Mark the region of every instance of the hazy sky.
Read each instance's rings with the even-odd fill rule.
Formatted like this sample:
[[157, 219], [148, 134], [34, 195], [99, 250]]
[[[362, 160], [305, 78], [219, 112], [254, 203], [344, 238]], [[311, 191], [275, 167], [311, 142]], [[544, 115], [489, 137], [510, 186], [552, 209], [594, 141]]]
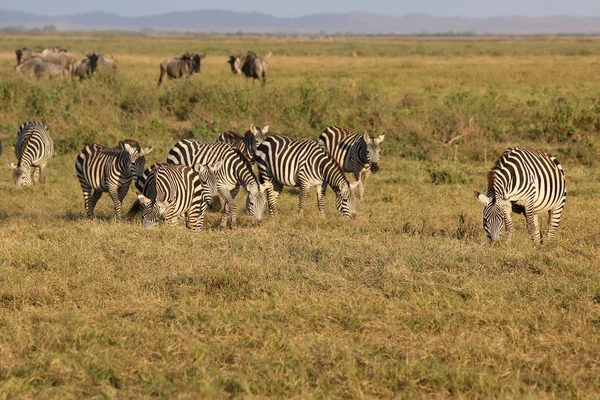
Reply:
[[279, 16], [291, 17], [324, 12], [340, 12], [361, 11], [395, 15], [401, 15], [411, 13], [426, 13], [441, 16], [454, 16], [479, 17], [513, 15], [537, 16], [566, 15], [600, 16], [600, 0], [416, 0], [409, 1], [401, 0], [302, 0], [289, 1], [283, 0], [207, 0], [203, 1], [185, 0], [166, 1], [159, 0], [27, 0], [20, 2], [12, 0], [0, 0], [0, 9], [26, 11], [41, 14], [71, 14], [89, 11], [99, 11], [112, 12], [124, 15], [148, 15], [166, 12], [208, 9], [224, 9], [236, 11], [257, 11]]

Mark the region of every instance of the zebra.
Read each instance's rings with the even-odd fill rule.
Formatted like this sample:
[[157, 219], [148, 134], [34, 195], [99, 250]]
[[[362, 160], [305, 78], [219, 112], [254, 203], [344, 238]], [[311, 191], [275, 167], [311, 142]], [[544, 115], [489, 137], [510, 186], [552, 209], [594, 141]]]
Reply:
[[[17, 166], [13, 163], [9, 164], [13, 171], [13, 178], [16, 188], [24, 187], [34, 185], [39, 183], [44, 184], [46, 180], [46, 168], [49, 161], [53, 156], [54, 152], [54, 144], [47, 127], [44, 123], [31, 121], [25, 123], [20, 126], [17, 132], [17, 139], [15, 149], [15, 154], [18, 161]], [[31, 175], [33, 170], [33, 179]]]
[[121, 212], [122, 202], [128, 192], [132, 179], [137, 183], [139, 177], [143, 174], [146, 156], [152, 151], [154, 147], [141, 149], [137, 141], [130, 139], [126, 139], [119, 142], [118, 147], [112, 148], [97, 144], [88, 145], [78, 154], [75, 164], [77, 174], [83, 193], [85, 210], [88, 219], [93, 219], [95, 205], [104, 192], [108, 192], [113, 202], [115, 220], [119, 221]]
[[168, 222], [175, 222], [180, 215], [185, 215], [187, 228], [196, 231], [202, 230], [204, 223], [204, 215], [207, 208], [213, 201], [213, 196], [217, 196], [216, 185], [216, 177], [213, 170], [220, 168], [219, 162], [210, 167], [199, 166], [200, 173], [189, 167], [181, 165], [163, 164], [153, 165], [144, 172], [144, 183], [142, 193], [136, 191], [138, 200], [127, 214], [131, 218], [140, 208], [142, 215], [142, 227], [147, 228], [154, 227], [161, 218]]
[[520, 214], [524, 214], [526, 218], [528, 231], [535, 244], [540, 244], [542, 240], [538, 215], [548, 211], [549, 219], [547, 238], [554, 238], [566, 200], [566, 186], [563, 168], [557, 159], [541, 151], [520, 147], [514, 147], [506, 149], [494, 166], [487, 174], [488, 190], [486, 196], [474, 189], [475, 196], [485, 205], [483, 213], [483, 225], [489, 242], [493, 243], [499, 239], [503, 228], [506, 228], [507, 237], [510, 238], [512, 228], [511, 211]]
[[353, 173], [358, 182], [358, 198], [362, 199], [364, 195], [364, 185], [371, 172], [376, 173], [379, 171], [380, 152], [380, 144], [385, 138], [384, 134], [380, 135], [376, 138], [371, 136], [366, 132], [362, 133], [358, 133], [342, 127], [336, 126], [328, 126], [321, 134], [318, 139], [319, 145], [325, 149], [332, 155], [343, 171]]
[[[216, 172], [221, 166], [222, 162], [220, 161], [208, 166], [206, 166], [199, 164], [194, 167], [194, 169], [198, 174], [205, 189], [209, 191], [212, 199], [208, 207], [213, 211], [219, 211], [221, 206], [219, 199], [217, 188], [217, 183]], [[151, 184], [146, 188], [146, 182], [151, 173], [156, 167], [170, 165], [166, 163], [161, 163], [157, 164], [153, 164], [144, 170], [135, 183], [136, 190], [140, 193], [143, 193], [146, 197], [153, 198], [155, 197], [154, 188]], [[140, 210], [140, 205], [138, 201], [136, 201], [129, 210], [125, 218], [131, 220]]]
[[269, 129], [269, 125], [262, 127], [255, 126], [251, 124], [249, 129], [243, 137], [235, 132], [228, 131], [221, 134], [217, 140], [220, 142], [224, 142], [237, 149], [254, 165], [255, 162], [256, 147], [264, 140]]
[[300, 187], [299, 214], [303, 213], [304, 208], [309, 189], [314, 186], [322, 186], [316, 190], [319, 214], [324, 216], [324, 196], [327, 185], [331, 186], [336, 194], [336, 207], [343, 216], [352, 218], [356, 217], [354, 189], [359, 183], [350, 184], [339, 166], [329, 153], [313, 141], [293, 138], [281, 135], [270, 135], [258, 146], [256, 160], [259, 171], [260, 182], [266, 189], [270, 215], [274, 215], [276, 211], [276, 201], [284, 185], [289, 186]]
[[241, 186], [247, 191], [246, 207], [252, 218], [252, 224], [255, 225], [261, 221], [265, 202], [265, 197], [250, 163], [239, 150], [231, 148], [228, 144], [221, 142], [211, 142], [195, 139], [184, 139], [174, 145], [167, 155], [167, 164], [179, 164], [194, 167], [198, 165], [210, 165], [223, 159], [223, 165], [215, 172], [217, 177], [217, 190], [219, 194], [225, 201], [224, 211], [221, 221], [221, 229], [228, 225], [233, 228], [236, 224], [236, 213], [235, 198]]

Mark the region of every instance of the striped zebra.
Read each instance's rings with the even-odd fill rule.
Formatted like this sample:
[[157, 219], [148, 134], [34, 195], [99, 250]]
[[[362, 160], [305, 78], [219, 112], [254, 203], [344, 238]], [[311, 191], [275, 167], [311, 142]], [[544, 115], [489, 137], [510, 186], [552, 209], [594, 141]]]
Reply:
[[504, 227], [510, 239], [512, 227], [511, 211], [525, 215], [527, 223], [527, 228], [532, 240], [537, 244], [542, 242], [539, 220], [539, 215], [547, 211], [549, 218], [547, 237], [554, 238], [566, 200], [566, 190], [564, 173], [562, 167], [557, 159], [543, 152], [521, 147], [514, 147], [506, 150], [501, 156], [487, 175], [488, 187], [487, 195], [483, 195], [474, 189], [475, 196], [485, 205], [483, 213], [483, 225], [489, 241], [494, 242], [498, 240]]
[[235, 132], [228, 131], [221, 134], [217, 140], [217, 141], [226, 143], [240, 151], [253, 165], [255, 161], [256, 148], [262, 142], [268, 132], [269, 126], [262, 127], [255, 126], [251, 124], [249, 129], [243, 137]]
[[[212, 169], [200, 166], [200, 173], [189, 167], [181, 165], [157, 164], [147, 169], [144, 174], [144, 183], [142, 193], [137, 192], [138, 199], [128, 214], [129, 219], [140, 209], [142, 214], [142, 225], [145, 229], [155, 226], [162, 218], [167, 222], [175, 222], [179, 216], [185, 216], [187, 228], [196, 231], [203, 230], [205, 211], [213, 201], [213, 196], [218, 196], [216, 189], [216, 178]], [[218, 169], [220, 165], [213, 167]]]
[[276, 211], [276, 201], [284, 186], [300, 187], [299, 214], [303, 213], [309, 188], [316, 186], [320, 186], [317, 190], [318, 207], [320, 215], [324, 215], [324, 196], [327, 185], [331, 186], [336, 194], [336, 208], [346, 217], [354, 218], [356, 214], [353, 190], [358, 183], [350, 184], [339, 166], [327, 151], [322, 148], [314, 141], [297, 139], [281, 135], [273, 135], [268, 137], [258, 146], [256, 160], [259, 171], [259, 179], [266, 189], [270, 215], [274, 215]]
[[42, 122], [26, 122], [19, 127], [17, 134], [17, 140], [15, 148], [15, 154], [18, 160], [17, 166], [13, 162], [9, 165], [13, 170], [13, 177], [14, 183], [17, 188], [34, 185], [40, 183], [44, 184], [46, 180], [46, 168], [49, 161], [53, 156], [54, 152], [54, 143], [48, 132], [48, 128]]
[[364, 192], [364, 185], [371, 172], [377, 173], [379, 169], [380, 153], [380, 144], [384, 139], [385, 135], [381, 135], [376, 138], [370, 136], [367, 132], [361, 133], [354, 132], [345, 128], [337, 126], [330, 126], [323, 131], [319, 137], [318, 143], [332, 155], [343, 171], [353, 173], [358, 182], [358, 198], [362, 199]]
[[167, 155], [167, 164], [179, 164], [194, 167], [198, 165], [210, 165], [222, 160], [224, 164], [216, 171], [217, 181], [217, 191], [225, 201], [224, 211], [221, 221], [221, 228], [225, 228], [228, 223], [230, 227], [236, 226], [236, 211], [235, 198], [241, 186], [247, 191], [246, 207], [252, 218], [252, 224], [256, 225], [261, 220], [265, 202], [265, 197], [250, 163], [239, 151], [222, 142], [211, 142], [194, 139], [184, 139], [174, 145]]
[[98, 144], [88, 145], [78, 154], [75, 164], [78, 178], [83, 192], [84, 202], [87, 218], [92, 219], [94, 215], [94, 209], [103, 192], [108, 192], [113, 202], [115, 216], [115, 220], [120, 220], [122, 202], [128, 192], [132, 179], [137, 183], [138, 177], [142, 176], [144, 170], [145, 158], [154, 148], [147, 148], [141, 149], [137, 140], [126, 139], [119, 142], [117, 147], [112, 148]]

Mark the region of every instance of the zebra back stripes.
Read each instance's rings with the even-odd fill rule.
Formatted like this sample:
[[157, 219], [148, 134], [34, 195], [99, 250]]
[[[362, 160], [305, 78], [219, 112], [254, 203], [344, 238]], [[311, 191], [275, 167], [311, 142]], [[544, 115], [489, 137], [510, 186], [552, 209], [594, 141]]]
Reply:
[[270, 214], [274, 215], [276, 211], [276, 201], [284, 186], [300, 187], [299, 213], [303, 212], [308, 191], [311, 187], [320, 186], [317, 190], [319, 214], [324, 215], [324, 196], [327, 185], [331, 186], [336, 194], [336, 208], [346, 217], [355, 217], [355, 201], [351, 186], [339, 166], [329, 153], [313, 141], [293, 138], [281, 135], [273, 135], [268, 137], [258, 147], [256, 160], [259, 171], [260, 182], [266, 187]]
[[132, 180], [143, 173], [145, 161], [145, 155], [149, 154], [153, 148], [141, 149], [138, 142], [130, 139], [126, 139], [119, 142], [118, 146], [114, 148], [96, 144], [86, 146], [77, 156], [75, 164], [78, 178], [82, 189], [87, 218], [93, 218], [95, 205], [104, 192], [108, 192], [113, 202], [116, 221], [120, 218], [122, 202], [126, 195]]
[[[9, 164], [13, 170], [13, 178], [15, 186], [18, 188], [22, 186], [31, 186], [32, 184], [45, 183], [46, 177], [46, 168], [49, 161], [53, 156], [54, 152], [54, 144], [47, 127], [42, 122], [26, 122], [20, 126], [17, 132], [17, 139], [15, 147], [15, 154], [18, 160], [17, 165]], [[33, 179], [31, 175], [33, 171]]]
[[155, 226], [161, 218], [168, 222], [172, 222], [182, 215], [186, 216], [186, 226], [193, 231], [198, 231], [203, 228], [205, 211], [212, 202], [216, 191], [214, 187], [216, 179], [210, 170], [206, 169], [202, 172], [204, 179], [195, 171], [189, 167], [181, 165], [159, 164], [152, 166], [145, 171], [143, 192], [138, 194], [138, 200], [127, 215], [133, 216], [137, 205], [142, 210], [142, 227], [149, 228]]
[[217, 188], [218, 192], [225, 202], [224, 212], [221, 222], [221, 227], [236, 225], [236, 213], [235, 198], [241, 186], [249, 193], [246, 202], [246, 206], [252, 218], [252, 223], [256, 225], [262, 218], [262, 213], [264, 206], [265, 200], [256, 176], [252, 170], [252, 166], [242, 153], [223, 142], [211, 142], [194, 139], [184, 139], [174, 145], [167, 157], [167, 163], [185, 165], [198, 170], [199, 165], [212, 165], [219, 161], [222, 161], [221, 167], [215, 172], [217, 179]]
[[527, 228], [533, 241], [537, 244], [542, 243], [542, 236], [540, 231], [539, 214], [547, 212], [549, 216], [547, 238], [554, 238], [566, 200], [566, 183], [562, 167], [557, 159], [541, 151], [519, 147], [514, 147], [506, 150], [497, 161], [495, 165], [487, 175], [488, 187], [487, 195], [482, 194], [475, 190], [475, 194], [485, 205], [483, 215], [483, 222], [487, 237], [490, 242], [498, 240], [504, 227], [509, 238], [512, 228], [511, 212], [524, 213], [527, 221]]
[[385, 135], [381, 135], [376, 138], [370, 136], [367, 132], [363, 133], [358, 133], [342, 127], [336, 126], [329, 126], [319, 135], [318, 144], [327, 150], [341, 167], [343, 171], [353, 173], [358, 183], [358, 197], [362, 199], [364, 192], [364, 185], [371, 172], [377, 173], [379, 169], [380, 155], [380, 144], [384, 139]]
[[252, 124], [247, 132], [242, 136], [235, 132], [229, 131], [222, 133], [217, 140], [218, 141], [227, 143], [233, 148], [238, 150], [254, 165], [257, 146], [263, 141], [268, 131], [269, 127], [268, 125], [262, 128]]

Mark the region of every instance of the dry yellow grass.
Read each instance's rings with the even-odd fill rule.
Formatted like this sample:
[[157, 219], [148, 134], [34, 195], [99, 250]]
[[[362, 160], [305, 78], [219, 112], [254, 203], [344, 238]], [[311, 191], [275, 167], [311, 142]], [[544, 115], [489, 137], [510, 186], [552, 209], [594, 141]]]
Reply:
[[[576, 92], [581, 103], [574, 110], [586, 109], [597, 92], [592, 77], [599, 55], [556, 57], [532, 52], [526, 56], [461, 55], [442, 57], [424, 55], [351, 57], [273, 54], [268, 87], [247, 88], [230, 74], [224, 57], [210, 55], [202, 73], [188, 83], [207, 91], [233, 91], [247, 103], [247, 110], [225, 118], [218, 109], [232, 107], [224, 92], [192, 104], [190, 114], [177, 115], [153, 104], [175, 97], [173, 108], [199, 93], [186, 91], [184, 82], [168, 82], [157, 92], [158, 62], [170, 54], [123, 51], [135, 42], [147, 50], [155, 39], [124, 38], [114, 52], [122, 75], [115, 85], [108, 82], [59, 83], [14, 81], [8, 44], [0, 46], [0, 73], [8, 79], [0, 91], [1, 139], [4, 145], [3, 164], [15, 161], [10, 148], [18, 124], [39, 109], [54, 113], [43, 117], [65, 149], [51, 161], [47, 185], [19, 191], [14, 188], [8, 167], [0, 177], [0, 398], [156, 397], [181, 398], [238, 396], [292, 398], [370, 397], [593, 398], [600, 396], [600, 271], [597, 266], [600, 254], [600, 173], [597, 167], [597, 131], [577, 125], [575, 135], [563, 143], [528, 137], [521, 142], [554, 152], [562, 163], [567, 177], [568, 199], [556, 240], [537, 248], [529, 241], [523, 216], [516, 216], [513, 241], [488, 247], [481, 225], [481, 207], [472, 194], [473, 186], [483, 189], [486, 173], [504, 147], [516, 144], [516, 133], [494, 138], [484, 125], [488, 104], [480, 100], [496, 91], [495, 102], [509, 107], [518, 101], [542, 101], [542, 96]], [[72, 137], [98, 130], [97, 138], [105, 142], [131, 135], [156, 148], [148, 162], [162, 161], [179, 133], [216, 139], [216, 133], [198, 123], [210, 114], [219, 128], [269, 122], [273, 131], [317, 138], [319, 130], [308, 130], [307, 113], [286, 98], [297, 86], [312, 90], [304, 75], [311, 74], [315, 86], [324, 90], [351, 80], [345, 93], [353, 96], [367, 82], [377, 93], [347, 111], [349, 115], [365, 113], [364, 122], [381, 112], [380, 129], [387, 131], [381, 171], [369, 179], [356, 221], [345, 221], [335, 210], [329, 190], [324, 218], [318, 217], [313, 193], [304, 216], [297, 216], [298, 190], [286, 189], [278, 202], [280, 214], [253, 229], [248, 215], [241, 213], [238, 229], [223, 231], [210, 228], [195, 235], [179, 225], [143, 230], [138, 223], [113, 223], [110, 200], [101, 198], [96, 221], [84, 220], [83, 202], [74, 167], [75, 152], [67, 146]], [[458, 121], [476, 115], [473, 136], [449, 148], [435, 136], [428, 121], [432, 113], [455, 109]], [[475, 106], [449, 102], [460, 91], [470, 92]], [[33, 109], [33, 88], [55, 96]], [[416, 97], [408, 112], [396, 107], [408, 92]], [[188, 47], [189, 40], [157, 41], [162, 46]], [[371, 46], [373, 52], [387, 43], [358, 41], [350, 47]], [[138, 108], [123, 108], [131, 87]], [[88, 49], [98, 38], [69, 39]], [[7, 37], [7, 44], [33, 42], [41, 39]], [[474, 40], [473, 45], [494, 48], [497, 42]], [[219, 215], [208, 214], [208, 226], [217, 226]], [[447, 42], [421, 42], [425, 46], [441, 46]], [[232, 48], [251, 44], [222, 42]], [[273, 95], [276, 106], [264, 104]], [[279, 115], [277, 108], [295, 111]], [[554, 110], [539, 106], [540, 114]]]

